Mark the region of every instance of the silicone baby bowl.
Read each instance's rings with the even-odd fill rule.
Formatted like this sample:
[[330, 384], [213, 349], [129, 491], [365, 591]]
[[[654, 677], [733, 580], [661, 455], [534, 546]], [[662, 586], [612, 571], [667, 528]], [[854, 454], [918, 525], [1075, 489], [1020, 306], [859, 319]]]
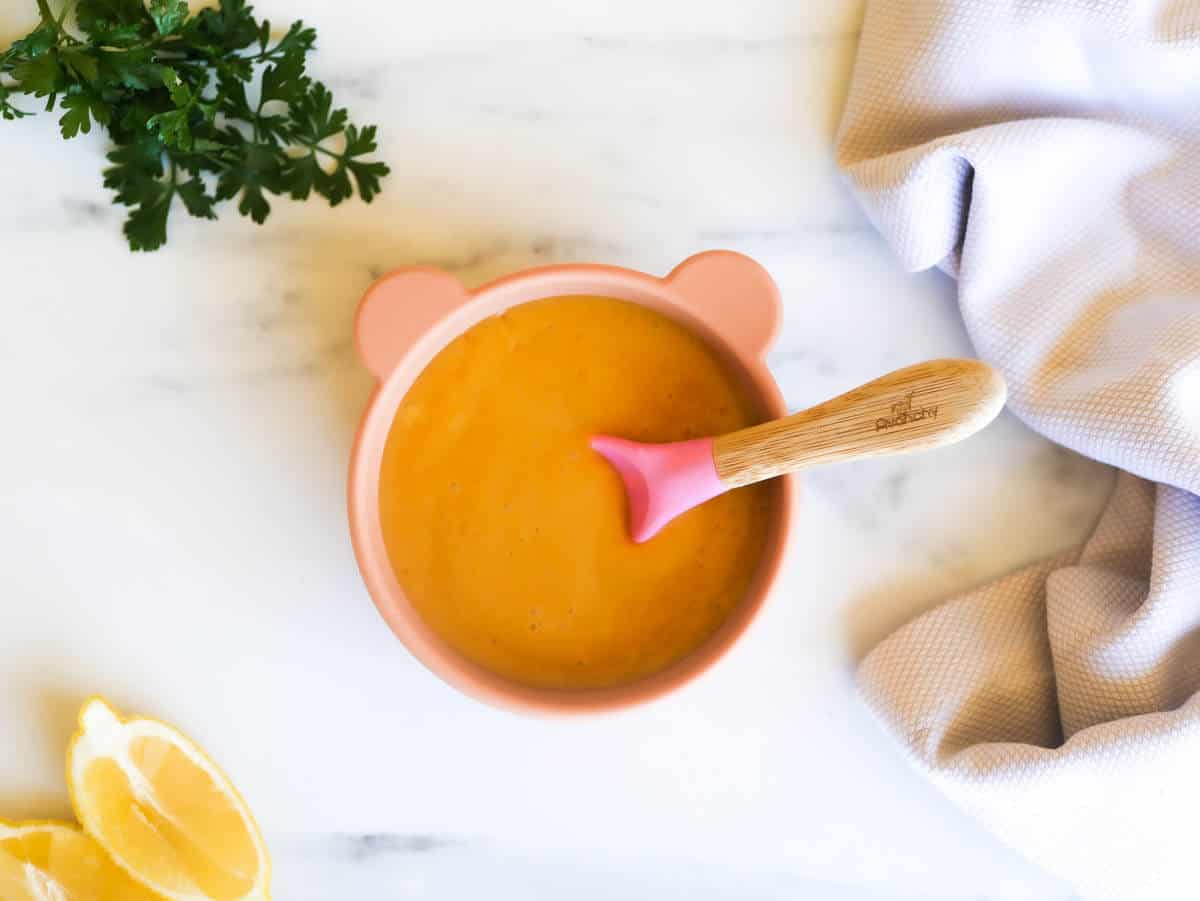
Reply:
[[795, 503], [795, 484], [790, 475], [776, 480], [773, 520], [760, 566], [741, 604], [703, 645], [664, 671], [628, 684], [600, 689], [551, 689], [521, 684], [495, 674], [460, 655], [427, 626], [408, 600], [390, 565], [379, 520], [379, 476], [385, 444], [399, 404], [422, 370], [451, 340], [480, 321], [523, 303], [549, 297], [577, 295], [603, 296], [637, 303], [671, 317], [707, 340], [744, 377], [767, 419], [786, 413], [783, 397], [763, 361], [780, 325], [780, 298], [773, 280], [757, 262], [734, 252], [712, 251], [688, 258], [665, 278], [605, 265], [558, 265], [522, 271], [469, 292], [453, 274], [430, 268], [404, 268], [381, 277], [367, 290], [359, 306], [354, 332], [360, 357], [378, 384], [363, 416], [352, 453], [348, 485], [350, 534], [363, 579], [381, 615], [401, 642], [432, 672], [467, 694], [494, 705], [529, 713], [556, 714], [588, 713], [630, 706], [656, 698], [693, 680], [725, 654], [759, 612], [779, 571]]

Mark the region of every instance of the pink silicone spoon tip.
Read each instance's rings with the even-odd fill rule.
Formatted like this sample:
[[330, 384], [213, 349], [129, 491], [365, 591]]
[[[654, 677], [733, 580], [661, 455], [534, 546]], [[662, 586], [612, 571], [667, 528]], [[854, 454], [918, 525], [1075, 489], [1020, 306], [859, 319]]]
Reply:
[[653, 537], [667, 524], [681, 514], [727, 490], [717, 474], [713, 457], [713, 438], [663, 444], [644, 444], [604, 435], [596, 435], [590, 441], [591, 447], [611, 463], [621, 477], [626, 489], [630, 513], [630, 531], [634, 542], [641, 543]]

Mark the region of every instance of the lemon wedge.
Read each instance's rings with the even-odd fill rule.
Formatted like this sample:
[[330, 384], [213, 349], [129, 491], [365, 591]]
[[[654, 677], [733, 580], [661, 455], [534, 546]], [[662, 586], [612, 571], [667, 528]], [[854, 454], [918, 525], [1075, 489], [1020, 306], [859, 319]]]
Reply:
[[113, 863], [98, 844], [76, 827], [57, 823], [36, 823], [17, 825], [0, 822], [0, 898], [4, 901], [147, 901], [157, 901], [154, 895], [135, 883]]
[[169, 901], [266, 901], [269, 897], [270, 864], [263, 839], [245, 803], [214, 763], [184, 735], [159, 721], [143, 718], [124, 719], [103, 699], [91, 699], [80, 713], [80, 728], [68, 751], [67, 775], [75, 810], [84, 829], [123, 870]]

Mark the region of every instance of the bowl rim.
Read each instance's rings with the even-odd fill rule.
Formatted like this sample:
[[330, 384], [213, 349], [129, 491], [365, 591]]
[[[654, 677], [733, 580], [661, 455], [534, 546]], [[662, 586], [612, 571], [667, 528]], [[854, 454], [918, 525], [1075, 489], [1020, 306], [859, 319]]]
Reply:
[[557, 689], [519, 683], [492, 672], [457, 652], [427, 626], [405, 596], [391, 567], [378, 523], [378, 469], [395, 411], [415, 379], [450, 341], [482, 320], [519, 304], [552, 297], [588, 294], [630, 301], [662, 312], [694, 331], [738, 368], [767, 416], [783, 416], [787, 411], [780, 389], [763, 360], [777, 332], [780, 309], [778, 290], [767, 275], [765, 305], [757, 314], [772, 320], [760, 333], [759, 348], [738, 347], [726, 338], [718, 315], [676, 285], [676, 275], [699, 259], [716, 255], [738, 258], [764, 274], [756, 262], [725, 250], [692, 256], [663, 279], [627, 268], [600, 264], [558, 264], [520, 270], [467, 292], [450, 274], [426, 267], [404, 267], [380, 277], [363, 296], [358, 324], [360, 350], [366, 325], [361, 314], [380, 286], [392, 279], [419, 277], [449, 280], [460, 289], [403, 343], [387, 373], [376, 373], [379, 379], [362, 415], [351, 453], [347, 485], [350, 537], [360, 574], [380, 615], [408, 651], [437, 677], [465, 694], [500, 709], [545, 716], [572, 716], [613, 711], [646, 704], [695, 681], [725, 657], [759, 615], [773, 589], [787, 551], [796, 501], [795, 477], [778, 478], [771, 534], [750, 588], [739, 605], [704, 643], [665, 669], [630, 683], [601, 688]]

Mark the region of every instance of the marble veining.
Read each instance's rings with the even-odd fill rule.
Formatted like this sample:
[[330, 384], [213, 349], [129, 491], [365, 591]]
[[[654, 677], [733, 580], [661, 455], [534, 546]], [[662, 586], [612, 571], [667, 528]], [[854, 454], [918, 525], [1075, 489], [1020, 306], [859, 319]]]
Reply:
[[342, 845], [345, 855], [351, 860], [356, 862], [382, 856], [428, 853], [461, 844], [460, 840], [425, 834], [410, 834], [404, 835], [380, 833], [336, 836], [333, 841]]
[[[861, 2], [697, 4], [676, 0], [547, 5], [529, 0], [427, 4], [259, 0], [257, 9], [277, 24], [301, 15], [321, 29], [314, 69], [361, 121], [376, 122], [392, 174], [374, 205], [279, 202], [262, 229], [225, 210], [218, 224], [175, 218], [166, 251], [130, 255], [100, 176], [105, 145], [98, 133], [65, 144], [49, 116], [0, 125], [1, 397], [5, 413], [0, 449], [0, 735], [0, 817], [62, 813], [61, 748], [78, 702], [91, 692], [186, 726], [235, 777], [267, 830], [276, 863], [276, 896], [291, 901], [490, 898], [887, 899], [1067, 899], [1067, 892], [998, 845], [912, 773], [854, 698], [853, 663], [886, 633], [945, 597], [1080, 540], [1111, 487], [1110, 471], [1045, 443], [1007, 415], [971, 443], [926, 456], [858, 463], [807, 474], [787, 573], [761, 620], [723, 665], [682, 693], [646, 709], [588, 722], [535, 722], [479, 707], [430, 677], [388, 634], [363, 591], [345, 533], [346, 454], [372, 382], [354, 358], [350, 332], [357, 297], [379, 274], [408, 263], [442, 266], [472, 285], [533, 264], [600, 261], [662, 274], [696, 251], [722, 246], [752, 254], [773, 272], [786, 301], [782, 333], [767, 360], [793, 410], [919, 359], [971, 352], [946, 276], [904, 273], [847, 194], [831, 155], [861, 17]], [[32, 22], [32, 0], [0, 9], [0, 35], [16, 35]]]

